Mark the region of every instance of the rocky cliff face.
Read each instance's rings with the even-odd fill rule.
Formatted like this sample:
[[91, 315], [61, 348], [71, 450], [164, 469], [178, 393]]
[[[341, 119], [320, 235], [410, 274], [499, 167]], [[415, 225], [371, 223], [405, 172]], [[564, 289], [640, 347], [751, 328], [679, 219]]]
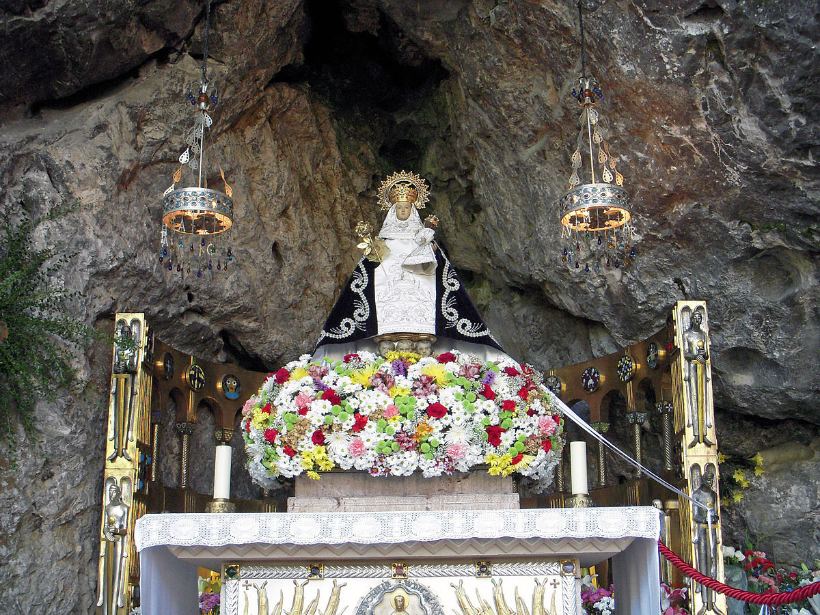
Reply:
[[[556, 199], [564, 187], [576, 112], [568, 95], [579, 70], [575, 8], [571, 1], [401, 0], [227, 0], [212, 10], [211, 72], [223, 91], [210, 153], [235, 186], [237, 264], [232, 273], [207, 279], [169, 277], [158, 265], [160, 195], [170, 181], [190, 118], [183, 87], [197, 78], [203, 15], [199, 3], [17, 0], [3, 6], [0, 156], [1, 207], [39, 214], [59, 203], [78, 202], [78, 211], [39, 230], [43, 242], [60, 242], [77, 257], [63, 275], [67, 286], [85, 293], [76, 316], [107, 330], [116, 310], [144, 310], [162, 339], [193, 354], [261, 369], [310, 349], [328, 309], [356, 258], [352, 228], [358, 219], [379, 220], [373, 199], [379, 177], [397, 168], [412, 168], [431, 180], [444, 243], [494, 330], [511, 354], [543, 367], [580, 361], [657, 331], [677, 298], [704, 298], [709, 304], [723, 450], [743, 457], [776, 445], [771, 472], [758, 479], [750, 496], [730, 513], [734, 540], [747, 531], [777, 558], [817, 557], [818, 472], [817, 281], [817, 9], [813, 2], [611, 0], [588, 20], [589, 58], [608, 96], [606, 105], [641, 235], [636, 265], [602, 275], [568, 272], [559, 260]], [[38, 442], [0, 460], [0, 594], [2, 612], [90, 612], [93, 601], [108, 348], [97, 344], [77, 360], [84, 383], [57, 405], [38, 408]]]

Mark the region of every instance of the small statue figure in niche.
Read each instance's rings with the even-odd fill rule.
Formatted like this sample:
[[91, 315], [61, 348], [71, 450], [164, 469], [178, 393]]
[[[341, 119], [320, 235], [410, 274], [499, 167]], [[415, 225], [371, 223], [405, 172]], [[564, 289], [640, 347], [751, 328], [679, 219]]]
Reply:
[[259, 585], [253, 585], [257, 593], [257, 613], [268, 615], [268, 600], [266, 586], [268, 581], [264, 581]]
[[124, 320], [118, 321], [116, 328], [112, 394], [114, 398], [113, 429], [111, 439], [114, 443], [114, 450], [107, 460], [112, 461], [120, 456], [129, 461], [133, 460], [128, 452], [128, 442], [133, 441], [133, 400], [137, 393], [136, 381], [138, 368], [139, 345], [141, 329], [140, 322], [134, 318], [130, 325]]
[[107, 495], [108, 501], [104, 510], [103, 537], [100, 548], [99, 583], [99, 593], [97, 605], [103, 607], [103, 615], [115, 615], [118, 609], [125, 606], [127, 544], [127, 538], [129, 514], [129, 506], [124, 502], [122, 489], [115, 479], [109, 479], [107, 487]]
[[687, 426], [691, 426], [694, 438], [689, 444], [689, 448], [698, 443], [713, 445], [707, 438], [707, 428], [711, 426], [707, 413], [706, 396], [708, 377], [707, 363], [709, 359], [707, 334], [701, 329], [703, 318], [702, 308], [698, 308], [691, 313], [690, 327], [683, 332], [683, 355], [686, 362], [683, 372], [683, 378], [686, 384], [686, 390], [688, 403]]
[[[716, 578], [718, 562], [717, 558], [718, 550], [716, 525], [718, 521], [717, 510], [717, 495], [713, 488], [716, 472], [713, 464], [708, 463], [700, 479], [700, 484], [692, 494], [693, 501], [708, 507], [708, 511], [700, 506], [693, 506], [693, 520], [695, 527], [695, 535], [694, 539], [696, 560], [696, 568], [705, 575]], [[720, 613], [715, 605], [714, 591], [704, 586], [700, 586], [699, 590], [703, 604], [697, 615], [702, 615], [706, 613]], [[696, 465], [692, 470], [692, 480], [696, 479], [699, 472]]]

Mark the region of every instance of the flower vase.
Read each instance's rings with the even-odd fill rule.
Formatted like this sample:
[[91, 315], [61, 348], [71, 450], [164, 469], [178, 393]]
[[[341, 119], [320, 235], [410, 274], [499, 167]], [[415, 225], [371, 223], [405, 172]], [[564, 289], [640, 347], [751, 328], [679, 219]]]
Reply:
[[[748, 590], [748, 581], [746, 573], [741, 566], [731, 565], [726, 564], [724, 568], [725, 583], [732, 587], [746, 591]], [[738, 600], [727, 598], [728, 615], [745, 615], [748, 613], [745, 602]], [[756, 613], [760, 611], [752, 611]]]

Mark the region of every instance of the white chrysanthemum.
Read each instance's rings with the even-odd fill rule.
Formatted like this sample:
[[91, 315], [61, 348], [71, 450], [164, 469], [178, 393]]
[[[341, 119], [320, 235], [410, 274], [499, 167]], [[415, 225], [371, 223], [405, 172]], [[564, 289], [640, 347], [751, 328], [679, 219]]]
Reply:
[[456, 443], [464, 444], [469, 440], [472, 432], [463, 426], [461, 425], [452, 425], [444, 437], [445, 442], [449, 444]]

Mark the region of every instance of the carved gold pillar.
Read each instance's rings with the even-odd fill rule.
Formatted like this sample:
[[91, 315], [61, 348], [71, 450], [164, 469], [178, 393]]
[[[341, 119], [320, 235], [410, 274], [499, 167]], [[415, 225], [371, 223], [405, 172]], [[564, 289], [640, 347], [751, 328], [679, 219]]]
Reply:
[[[597, 441], [598, 482], [598, 487], [605, 487], [607, 483], [606, 466], [606, 452], [605, 447], [601, 441]], [[593, 422], [591, 425], [594, 429], [603, 435], [608, 432], [610, 425], [608, 422]]]
[[146, 477], [153, 472], [150, 436], [150, 396], [152, 385], [152, 337], [142, 313], [116, 313], [114, 341], [107, 424], [101, 519], [99, 539], [100, 549], [98, 565], [97, 612], [102, 615], [125, 615], [131, 610], [134, 588], [138, 583], [139, 568], [133, 537], [135, 521], [145, 512]]
[[662, 432], [662, 442], [663, 450], [664, 470], [669, 471], [674, 470], [673, 448], [674, 444], [673, 439], [674, 435], [673, 414], [674, 407], [672, 402], [668, 401], [661, 401], [656, 403], [656, 411], [660, 417]]
[[180, 481], [179, 486], [182, 490], [189, 488], [189, 465], [190, 443], [190, 437], [193, 433], [193, 423], [187, 422], [176, 422], [175, 428], [180, 437]]
[[[674, 424], [674, 439], [681, 443], [681, 467], [686, 489], [691, 498], [711, 506], [712, 522], [710, 529], [706, 512], [687, 501], [682, 502], [679, 510], [681, 535], [680, 539], [681, 555], [703, 573], [723, 581], [723, 569], [717, 440], [714, 419], [711, 367], [711, 350], [709, 340], [709, 326], [705, 301], [681, 301], [676, 303], [673, 313], [674, 335], [674, 348], [671, 359]], [[691, 611], [700, 615], [725, 614], [727, 610], [725, 597], [691, 582]]]

